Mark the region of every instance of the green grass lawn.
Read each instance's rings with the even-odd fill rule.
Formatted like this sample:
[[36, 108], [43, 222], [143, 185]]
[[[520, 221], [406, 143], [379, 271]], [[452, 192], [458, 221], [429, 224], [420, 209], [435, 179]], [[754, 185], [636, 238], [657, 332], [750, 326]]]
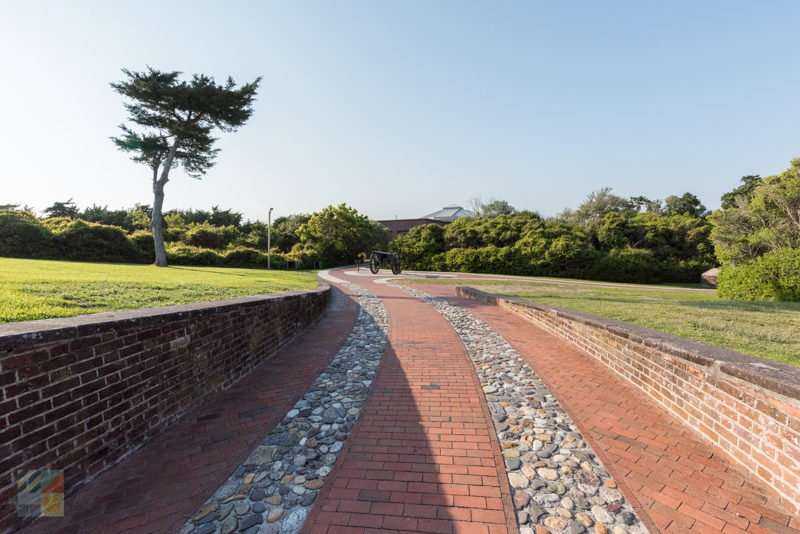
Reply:
[[441, 283], [471, 286], [486, 292], [511, 296], [590, 313], [644, 326], [737, 351], [800, 367], [800, 303], [779, 302], [730, 301], [719, 299], [714, 292], [704, 292], [645, 290], [630, 288], [613, 288], [546, 283], [513, 282], [500, 282], [493, 280], [426, 279], [422, 280], [402, 280], [401, 283]]
[[0, 323], [57, 317], [62, 317], [125, 309], [162, 306], [311, 288], [316, 287], [315, 273], [233, 268], [180, 266], [161, 268], [150, 265], [109, 264], [0, 258]]

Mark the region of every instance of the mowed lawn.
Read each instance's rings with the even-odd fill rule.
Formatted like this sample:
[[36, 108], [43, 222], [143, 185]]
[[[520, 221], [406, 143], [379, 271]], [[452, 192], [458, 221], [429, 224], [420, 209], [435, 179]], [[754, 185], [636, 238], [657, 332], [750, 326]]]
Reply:
[[256, 269], [178, 266], [163, 268], [147, 265], [111, 264], [0, 258], [0, 323], [95, 313], [116, 310], [173, 305], [251, 295], [316, 288], [315, 274], [310, 272], [271, 271]]
[[[800, 367], [800, 303], [772, 302], [730, 301], [719, 299], [714, 292], [697, 292], [585, 286], [550, 283], [504, 282], [489, 280], [446, 280], [436, 279], [423, 282], [471, 286], [486, 292], [512, 296], [603, 316], [655, 329], [726, 348]], [[403, 280], [402, 283], [420, 283]]]

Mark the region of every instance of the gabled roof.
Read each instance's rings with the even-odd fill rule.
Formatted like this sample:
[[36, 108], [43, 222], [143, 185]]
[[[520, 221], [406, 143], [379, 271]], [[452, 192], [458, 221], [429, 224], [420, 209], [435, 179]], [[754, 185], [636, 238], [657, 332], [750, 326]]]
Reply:
[[467, 210], [460, 206], [454, 205], [443, 207], [441, 210], [425, 215], [422, 218], [451, 222], [462, 216], [473, 217], [475, 214], [471, 211]]

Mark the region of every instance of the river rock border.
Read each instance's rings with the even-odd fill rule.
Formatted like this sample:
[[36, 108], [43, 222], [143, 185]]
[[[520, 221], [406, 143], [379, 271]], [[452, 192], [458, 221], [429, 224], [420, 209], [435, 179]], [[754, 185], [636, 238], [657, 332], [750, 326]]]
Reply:
[[232, 475], [178, 532], [182, 534], [241, 533], [248, 534], [293, 534], [299, 531], [334, 464], [368, 394], [387, 341], [388, 321], [386, 310], [379, 298], [360, 286], [336, 279], [357, 295], [361, 307], [355, 326], [337, 355], [315, 380], [304, 396], [269, 433]]
[[502, 452], [521, 534], [548, 532], [579, 534], [592, 530], [598, 534], [643, 534], [648, 532], [603, 465], [573, 422], [549, 390], [513, 348], [488, 325], [464, 309], [414, 288], [391, 284], [430, 304], [448, 320], [462, 340], [474, 364], [488, 404]]

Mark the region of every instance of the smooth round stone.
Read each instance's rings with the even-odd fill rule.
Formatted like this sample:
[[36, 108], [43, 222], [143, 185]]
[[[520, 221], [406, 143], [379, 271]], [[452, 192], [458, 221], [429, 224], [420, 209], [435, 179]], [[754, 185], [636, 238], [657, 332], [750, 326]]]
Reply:
[[220, 526], [220, 534], [230, 534], [234, 532], [238, 527], [238, 523], [236, 515], [230, 513], [225, 519]]
[[309, 481], [305, 483], [305, 488], [311, 490], [317, 490], [323, 487], [325, 482], [321, 479], [315, 479]]
[[515, 492], [513, 499], [514, 503], [516, 509], [519, 510], [527, 506], [530, 501], [530, 496], [527, 492], [521, 491], [519, 492]]
[[263, 513], [266, 509], [266, 505], [262, 502], [257, 502], [253, 504], [251, 508], [254, 513]]
[[250, 504], [245, 501], [237, 501], [234, 505], [234, 509], [237, 515], [242, 516], [248, 512], [250, 508]]
[[265, 494], [264, 490], [259, 488], [254, 490], [250, 493], [250, 499], [254, 501], [258, 501], [264, 498]]
[[594, 522], [591, 516], [588, 514], [584, 512], [579, 512], [581, 513], [576, 514], [576, 518], [583, 526], [587, 527], [587, 528], [591, 526]]
[[541, 468], [536, 471], [540, 476], [546, 480], [554, 481], [558, 479], [558, 473], [554, 469], [546, 468]]
[[613, 519], [609, 513], [601, 506], [596, 505], [591, 508], [592, 514], [595, 518], [597, 522], [602, 523], [613, 523]]
[[275, 508], [270, 511], [267, 517], [267, 522], [273, 523], [277, 521], [282, 517], [284, 513], [284, 509], [279, 507], [280, 508]]
[[258, 525], [262, 522], [262, 518], [261, 514], [250, 514], [240, 521], [239, 527], [240, 531], [244, 531], [254, 526]]
[[553, 531], [561, 531], [567, 528], [569, 522], [565, 518], [561, 517], [549, 517], [544, 520], [545, 526]]
[[212, 523], [205, 523], [193, 531], [193, 534], [211, 534], [215, 532], [217, 527]]
[[521, 461], [517, 458], [506, 458], [505, 461], [506, 468], [509, 470], [516, 470], [520, 468], [521, 466]]
[[522, 489], [527, 488], [530, 484], [529, 479], [520, 473], [509, 473], [508, 476], [509, 482], [512, 487], [516, 489]]
[[283, 499], [280, 495], [273, 495], [271, 496], [266, 498], [265, 501], [267, 503], [274, 506], [280, 505]]

